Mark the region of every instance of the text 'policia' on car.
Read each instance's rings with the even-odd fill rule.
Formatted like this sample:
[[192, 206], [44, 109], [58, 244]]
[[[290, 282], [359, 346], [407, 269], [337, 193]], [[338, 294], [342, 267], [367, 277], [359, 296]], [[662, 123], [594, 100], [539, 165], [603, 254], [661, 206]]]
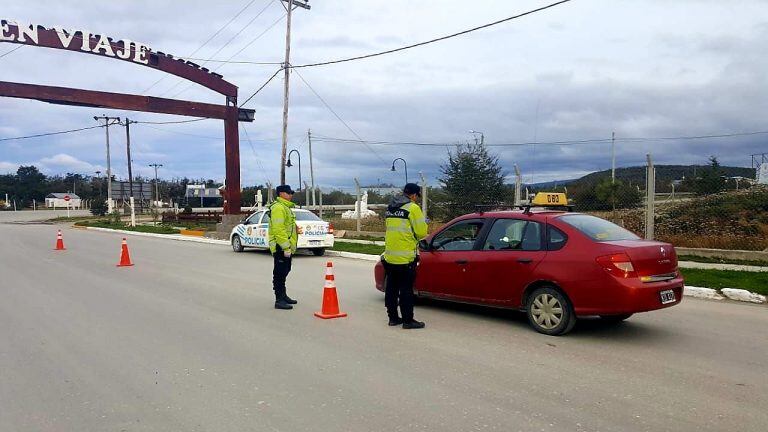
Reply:
[[[636, 313], [670, 307], [681, 302], [684, 281], [678, 269], [676, 252], [671, 244], [643, 239], [616, 224], [594, 216], [571, 212], [565, 194], [539, 193], [530, 204], [516, 210], [477, 212], [457, 217], [420, 243], [420, 256], [414, 290], [418, 296], [460, 302], [523, 310], [527, 313], [531, 325], [539, 332], [551, 335], [561, 335], [572, 329], [578, 317], [599, 316], [607, 321], [621, 321]], [[384, 267], [379, 262], [375, 268], [376, 289], [384, 291]]]

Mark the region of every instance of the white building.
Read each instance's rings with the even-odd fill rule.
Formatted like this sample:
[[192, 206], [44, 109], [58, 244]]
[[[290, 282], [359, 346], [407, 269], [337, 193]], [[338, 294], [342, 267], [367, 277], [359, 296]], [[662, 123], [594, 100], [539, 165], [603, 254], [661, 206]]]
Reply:
[[[71, 193], [52, 193], [47, 195], [45, 200], [47, 208], [81, 208], [81, 199], [78, 195]], [[69, 201], [66, 200], [65, 197], [69, 197]]]

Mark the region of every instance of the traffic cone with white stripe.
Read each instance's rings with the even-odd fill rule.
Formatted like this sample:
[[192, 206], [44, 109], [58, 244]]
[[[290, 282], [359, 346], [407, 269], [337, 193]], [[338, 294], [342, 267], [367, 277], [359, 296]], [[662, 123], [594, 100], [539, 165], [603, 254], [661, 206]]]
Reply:
[[127, 244], [126, 238], [122, 238], [121, 255], [120, 260], [116, 267], [125, 267], [135, 265], [131, 261]]
[[314, 313], [315, 316], [324, 319], [338, 318], [347, 316], [347, 313], [340, 312], [339, 308], [332, 262], [328, 260], [326, 267], [325, 285], [323, 293], [322, 310]]
[[54, 250], [66, 250], [65, 245], [64, 247], [63, 237], [61, 231], [62, 230], [58, 230], [57, 236], [56, 245]]

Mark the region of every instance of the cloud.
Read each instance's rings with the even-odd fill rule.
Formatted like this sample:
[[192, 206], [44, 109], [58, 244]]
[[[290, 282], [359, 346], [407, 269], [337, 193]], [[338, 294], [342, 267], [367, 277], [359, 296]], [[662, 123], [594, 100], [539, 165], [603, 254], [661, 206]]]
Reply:
[[13, 163], [0, 161], [0, 174], [8, 174], [15, 173], [20, 165]]
[[80, 173], [85, 173], [89, 174], [98, 170], [102, 170], [102, 166], [94, 165], [67, 154], [60, 153], [49, 157], [43, 158], [36, 162], [36, 164], [43, 172], [52, 173], [63, 173], [67, 172]]

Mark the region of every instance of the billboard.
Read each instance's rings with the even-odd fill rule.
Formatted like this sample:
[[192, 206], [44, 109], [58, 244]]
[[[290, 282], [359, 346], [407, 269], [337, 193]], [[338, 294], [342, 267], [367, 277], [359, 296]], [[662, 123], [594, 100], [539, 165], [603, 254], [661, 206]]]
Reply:
[[[112, 200], [123, 200], [128, 201], [131, 196], [129, 182], [123, 181], [112, 181], [111, 186]], [[152, 200], [153, 194], [153, 188], [151, 183], [133, 181], [133, 195], [135, 200]]]

